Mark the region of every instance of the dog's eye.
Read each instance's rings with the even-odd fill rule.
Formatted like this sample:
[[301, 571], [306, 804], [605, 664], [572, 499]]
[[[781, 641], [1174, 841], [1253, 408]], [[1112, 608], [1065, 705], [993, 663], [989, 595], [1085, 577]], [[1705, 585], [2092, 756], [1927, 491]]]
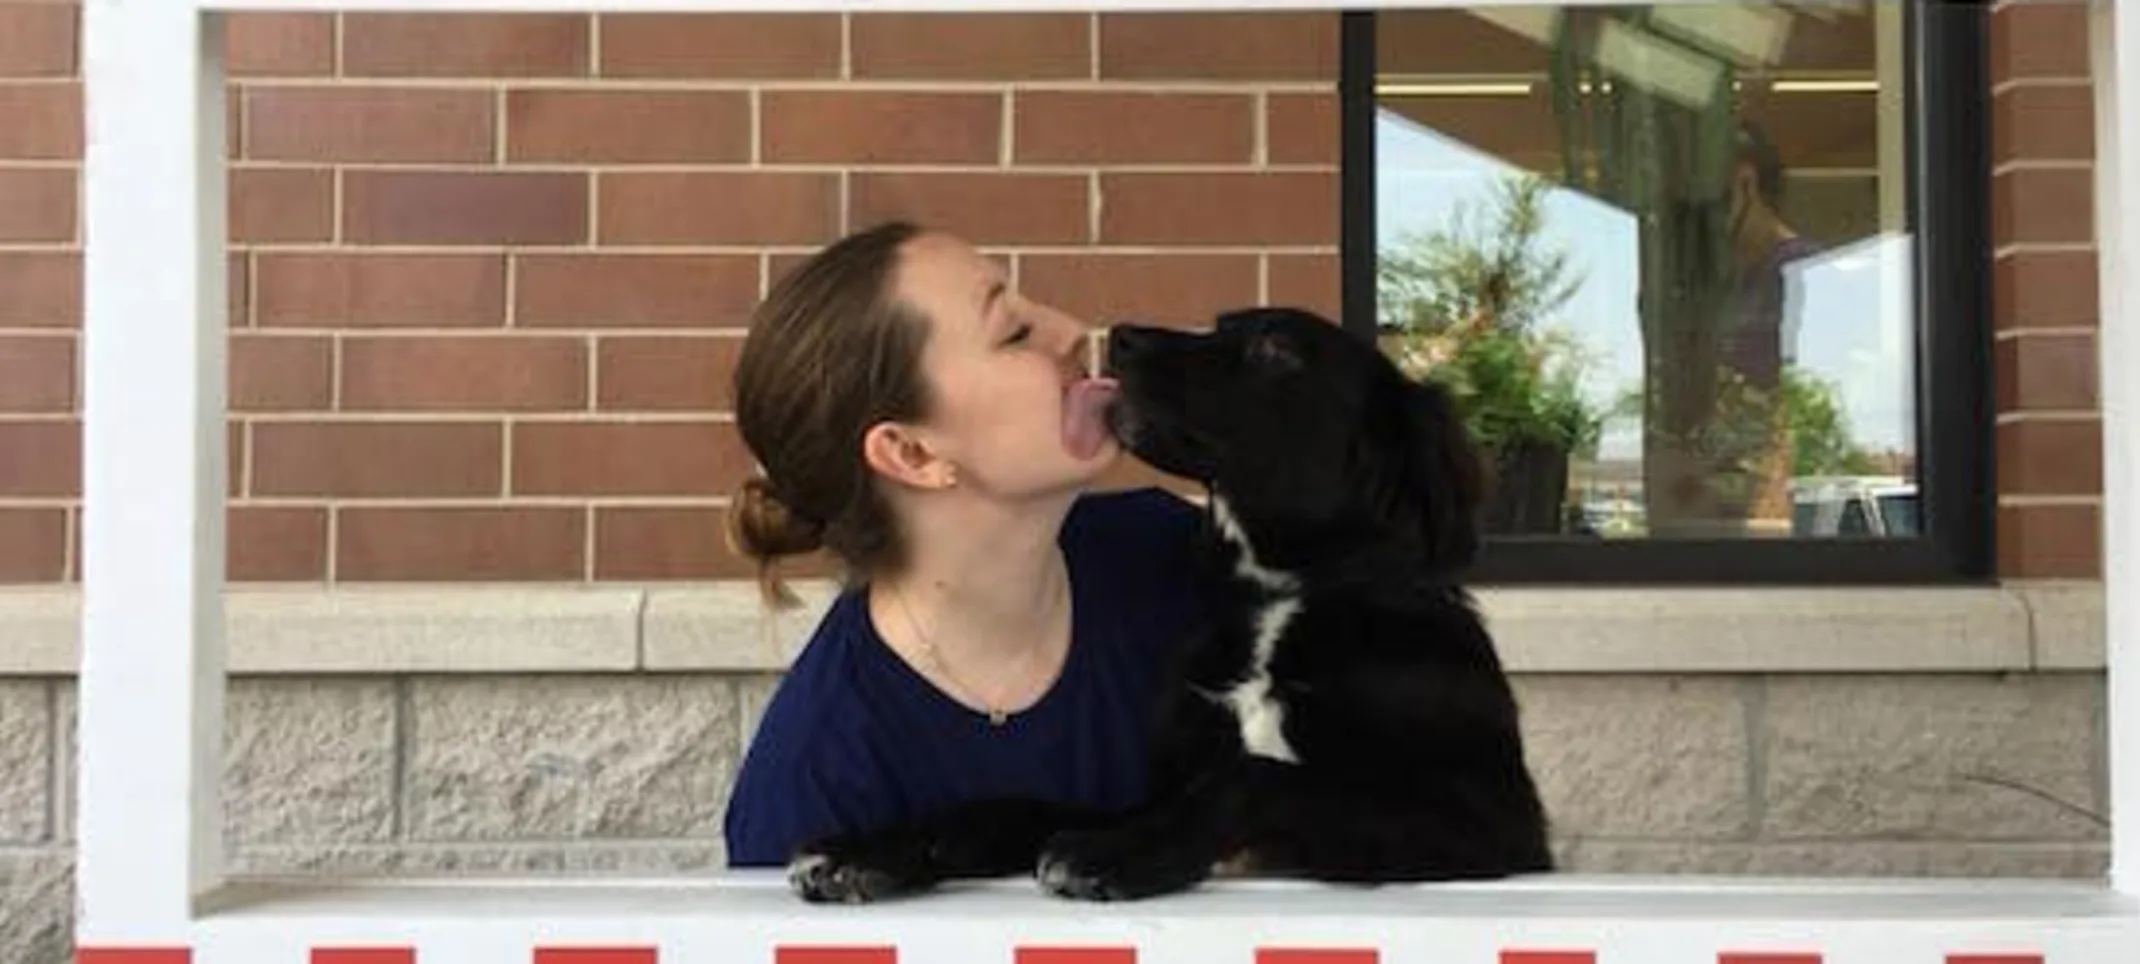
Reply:
[[1254, 368], [1277, 372], [1289, 371], [1300, 367], [1301, 359], [1294, 347], [1284, 339], [1271, 335], [1263, 335], [1250, 340], [1246, 348], [1246, 359]]

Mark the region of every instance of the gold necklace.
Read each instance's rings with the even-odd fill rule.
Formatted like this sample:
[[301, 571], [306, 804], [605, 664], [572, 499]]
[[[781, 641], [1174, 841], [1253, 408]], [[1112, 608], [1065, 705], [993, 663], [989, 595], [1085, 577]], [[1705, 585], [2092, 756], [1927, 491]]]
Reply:
[[[903, 591], [895, 588], [893, 594], [905, 618], [928, 658], [942, 676], [968, 698], [981, 704], [988, 719], [992, 726], [1001, 727], [1007, 722], [1011, 714], [1000, 701], [993, 701], [983, 697], [953, 671], [936, 646], [929, 633], [924, 631], [913, 614]], [[1036, 653], [1043, 647], [1037, 645], [1030, 648], [1020, 669], [1022, 674], [1015, 679], [1022, 680]]]

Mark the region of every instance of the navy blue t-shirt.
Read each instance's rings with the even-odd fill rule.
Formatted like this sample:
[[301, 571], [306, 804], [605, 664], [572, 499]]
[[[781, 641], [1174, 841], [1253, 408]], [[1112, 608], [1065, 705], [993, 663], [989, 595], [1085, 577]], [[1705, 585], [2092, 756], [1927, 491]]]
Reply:
[[1147, 733], [1161, 660], [1185, 635], [1201, 608], [1189, 564], [1198, 509], [1161, 488], [1083, 496], [1071, 509], [1060, 536], [1072, 585], [1072, 638], [1060, 676], [1040, 701], [998, 726], [935, 688], [881, 641], [869, 617], [865, 593], [853, 589], [838, 596], [770, 699], [732, 790], [724, 822], [731, 867], [785, 865], [794, 847], [825, 835], [888, 825], [964, 800], [1013, 795], [1115, 810], [1135, 804], [1144, 791]]

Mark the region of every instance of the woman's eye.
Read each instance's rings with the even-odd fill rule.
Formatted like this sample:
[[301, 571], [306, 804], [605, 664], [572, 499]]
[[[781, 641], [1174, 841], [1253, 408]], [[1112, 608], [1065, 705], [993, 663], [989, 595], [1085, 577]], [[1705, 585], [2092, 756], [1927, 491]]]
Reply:
[[1027, 340], [1031, 334], [1033, 327], [1029, 324], [1020, 324], [1004, 339], [1003, 344], [1007, 346], [1021, 344]]

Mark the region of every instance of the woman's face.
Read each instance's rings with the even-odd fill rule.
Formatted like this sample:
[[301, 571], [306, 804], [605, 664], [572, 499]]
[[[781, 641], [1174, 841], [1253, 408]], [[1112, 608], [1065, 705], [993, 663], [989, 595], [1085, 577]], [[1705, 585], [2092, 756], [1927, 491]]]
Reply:
[[956, 467], [957, 485], [1008, 499], [1059, 494], [1082, 487], [1100, 475], [1119, 455], [1119, 446], [1105, 427], [1104, 408], [1113, 395], [1113, 383], [1086, 377], [1087, 327], [1075, 318], [1026, 299], [1010, 287], [1004, 270], [960, 239], [927, 233], [904, 246], [894, 293], [930, 321], [931, 328], [921, 360], [922, 374], [935, 405], [921, 430], [936, 457]]

